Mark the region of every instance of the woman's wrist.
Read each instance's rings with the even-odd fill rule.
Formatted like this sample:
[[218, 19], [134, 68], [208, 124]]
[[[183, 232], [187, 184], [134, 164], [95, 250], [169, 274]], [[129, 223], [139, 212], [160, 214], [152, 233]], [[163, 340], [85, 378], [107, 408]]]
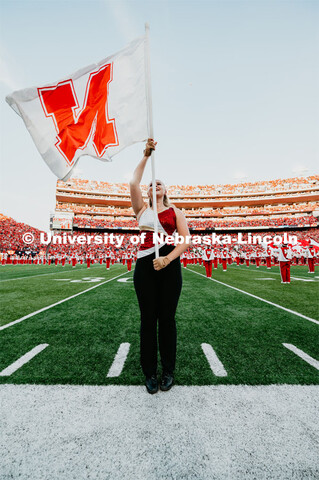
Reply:
[[163, 258], [166, 260], [167, 260], [167, 265], [171, 263], [172, 260], [170, 259], [168, 255]]

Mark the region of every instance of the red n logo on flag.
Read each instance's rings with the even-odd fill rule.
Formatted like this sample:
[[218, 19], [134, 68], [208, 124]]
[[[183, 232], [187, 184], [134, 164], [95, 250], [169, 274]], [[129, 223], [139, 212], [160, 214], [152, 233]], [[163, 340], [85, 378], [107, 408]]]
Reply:
[[73, 164], [75, 154], [78, 149], [84, 149], [91, 138], [97, 156], [102, 157], [108, 147], [119, 145], [115, 124], [115, 119], [108, 119], [108, 88], [109, 84], [112, 80], [112, 64], [106, 64], [90, 74], [86, 88], [83, 107], [80, 111], [75, 112], [80, 108], [72, 80], [66, 80], [54, 86], [48, 87], [38, 88], [38, 93], [44, 112], [47, 117], [52, 117], [57, 131], [57, 141], [55, 145], [67, 161], [69, 165]]

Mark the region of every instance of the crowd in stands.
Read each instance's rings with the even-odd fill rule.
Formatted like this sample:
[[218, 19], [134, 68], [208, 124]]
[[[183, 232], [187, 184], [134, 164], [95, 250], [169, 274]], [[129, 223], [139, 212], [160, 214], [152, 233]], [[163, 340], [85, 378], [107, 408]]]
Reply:
[[130, 208], [124, 208], [108, 206], [106, 207], [98, 205], [82, 204], [79, 205], [71, 203], [67, 203], [57, 202], [56, 205], [56, 211], [64, 211], [78, 213], [102, 213], [106, 215], [117, 215], [130, 216], [134, 216], [134, 211]]
[[[75, 254], [79, 256], [84, 256], [88, 254], [95, 256], [97, 258], [105, 253], [106, 247], [102, 245], [98, 245], [92, 242], [91, 245], [53, 245], [51, 244], [48, 250], [48, 255], [56, 256], [57, 255], [64, 255], [71, 256]], [[138, 249], [138, 245], [136, 246], [131, 243], [132, 234], [123, 234], [123, 242], [120, 248], [108, 245], [113, 252], [120, 256], [124, 254], [128, 249], [134, 253], [136, 253]], [[305, 232], [303, 231], [289, 231], [289, 235], [296, 235], [299, 240], [302, 240], [311, 238], [319, 242], [319, 234], [318, 229], [310, 229]], [[250, 252], [257, 249], [262, 252], [264, 248], [260, 245], [252, 245], [248, 244], [239, 246], [241, 251]], [[273, 236], [278, 235], [277, 231], [267, 231], [257, 233], [262, 236], [269, 235]], [[242, 237], [245, 242], [248, 238], [248, 233], [243, 233]], [[75, 234], [78, 235], [84, 235], [85, 231], [80, 231]], [[232, 239], [236, 239], [236, 234], [231, 234]], [[196, 248], [195, 246], [191, 248]]]
[[229, 207], [221, 209], [208, 209], [210, 208], [182, 210], [186, 217], [193, 217], [200, 216], [204, 217], [217, 216], [221, 217], [228, 216], [236, 216], [237, 214], [244, 215], [269, 215], [277, 213], [288, 212], [311, 212], [317, 209], [319, 210], [319, 203], [312, 203], [303, 203], [283, 205], [266, 205], [262, 207], [241, 207], [239, 208]]
[[[210, 195], [214, 194], [218, 195], [243, 193], [264, 192], [276, 192], [297, 189], [308, 188], [319, 185], [319, 175], [304, 177], [296, 177], [285, 179], [280, 179], [264, 181], [239, 183], [235, 184], [215, 185], [172, 185], [167, 188], [169, 196], [198, 195]], [[57, 189], [70, 188], [77, 190], [90, 191], [117, 194], [124, 194], [129, 195], [129, 185], [126, 183], [113, 183], [89, 180], [72, 178], [65, 182], [58, 180], [57, 185]], [[142, 185], [142, 190], [145, 194], [147, 190], [147, 185]]]
[[[238, 214], [243, 215], [267, 215], [286, 212], [311, 212], [317, 209], [319, 210], [319, 203], [311, 202], [307, 203], [299, 203], [283, 205], [266, 205], [262, 207], [244, 207], [236, 208], [232, 207], [220, 208], [182, 209], [182, 210], [186, 217], [216, 217], [233, 216]], [[111, 206], [106, 207], [93, 205], [79, 205], [68, 203], [63, 203], [57, 202], [56, 206], [56, 210], [85, 214], [92, 213], [103, 213], [104, 215], [123, 216], [135, 216], [132, 208], [111, 207]]]
[[319, 184], [319, 176], [311, 176], [307, 177], [299, 177], [284, 179], [279, 179], [266, 181], [252, 182], [245, 182], [237, 184], [211, 185], [171, 185], [168, 190], [168, 195], [183, 195], [187, 194], [191, 195], [212, 194], [229, 194], [261, 192], [268, 192], [282, 191], [294, 189], [308, 188]]
[[74, 220], [73, 226], [79, 228], [112, 228], [116, 229], [127, 228], [138, 229], [138, 224], [136, 220], [132, 220], [130, 217], [126, 217], [114, 219], [107, 219], [107, 217], [94, 218], [90, 217], [85, 218], [77, 216]]
[[[177, 203], [181, 201], [186, 202], [188, 201], [193, 203], [195, 201], [202, 203], [207, 200], [212, 201], [218, 201], [223, 200], [223, 201], [246, 200], [266, 200], [276, 198], [289, 197], [298, 195], [298, 198], [313, 196], [318, 195], [319, 187], [308, 191], [295, 192], [295, 191], [280, 193], [264, 193], [246, 194], [244, 195], [239, 193], [230, 195], [210, 195], [206, 194], [200, 195], [170, 195], [172, 202], [177, 202]], [[57, 195], [82, 199], [85, 198], [96, 200], [100, 199], [116, 201], [121, 200], [130, 201], [130, 196], [127, 194], [121, 196], [110, 194], [101, 194], [85, 192], [74, 192], [72, 189], [67, 191], [57, 191]], [[146, 191], [142, 193], [145, 199], [147, 198]]]
[[292, 217], [272, 218], [262, 217], [253, 220], [245, 219], [223, 220], [204, 220], [188, 221], [188, 225], [190, 229], [200, 229], [223, 228], [255, 227], [261, 227], [259, 226], [268, 227], [291, 226], [305, 227], [304, 226], [318, 226], [318, 221], [315, 217], [311, 216], [304, 216], [302, 217]]
[[[269, 227], [286, 225], [302, 227], [305, 226], [318, 226], [318, 220], [312, 216], [300, 216], [298, 217], [289, 217], [273, 218], [261, 217], [258, 219], [252, 220], [241, 218], [230, 220], [222, 220], [218, 219], [210, 220], [188, 220], [188, 225], [190, 229], [201, 229], [249, 227], [250, 226], [256, 227], [261, 226]], [[76, 217], [74, 220], [73, 226], [79, 228], [129, 228], [136, 229], [138, 228], [138, 224], [136, 220], [130, 220], [127, 218], [120, 219], [106, 220], [105, 217], [97, 218], [90, 218]]]
[[57, 181], [57, 189], [62, 188], [70, 188], [78, 190], [89, 191], [98, 191], [123, 194], [129, 194], [129, 185], [126, 183], [112, 183], [100, 181], [89, 180], [85, 179], [72, 178], [63, 183], [62, 179]]
[[32, 249], [38, 249], [40, 246], [40, 230], [32, 227], [24, 223], [17, 222], [17, 221], [0, 213], [0, 251], [17, 250], [25, 249], [29, 250], [29, 247], [24, 243], [22, 238], [23, 234], [27, 232], [32, 234], [34, 236], [34, 240], [32, 243]]
[[[40, 244], [40, 230], [23, 223], [18, 222], [11, 218], [4, 215], [0, 214], [0, 251], [19, 250], [33, 250], [46, 249], [46, 246]], [[276, 227], [285, 225], [303, 227], [307, 226], [314, 227], [318, 226], [318, 219], [312, 216], [306, 217], [286, 217], [278, 219], [271, 219], [263, 217], [257, 220], [250, 221], [245, 219], [239, 219], [236, 221], [221, 221], [217, 219], [213, 221], [205, 220], [188, 221], [189, 229], [195, 233], [197, 229], [202, 230], [230, 228], [263, 226], [266, 227]], [[122, 229], [127, 229], [138, 230], [138, 226], [136, 220], [130, 220], [127, 218], [117, 221], [107, 221], [103, 218], [85, 218], [77, 217], [74, 221], [75, 233], [80, 234], [83, 228], [112, 228], [120, 233]], [[22, 235], [27, 232], [33, 233], [34, 241], [30, 247], [23, 242]], [[299, 235], [303, 235], [302, 231]], [[319, 230], [312, 230], [316, 232]]]
[[[121, 234], [120, 230], [114, 235], [119, 235], [124, 239], [120, 247], [95, 243], [92, 239], [90, 244], [67, 243], [65, 244], [55, 244], [51, 243], [48, 247], [40, 244], [40, 230], [34, 228], [26, 224], [18, 222], [9, 217], [0, 214], [0, 252], [3, 253], [13, 252], [20, 255], [33, 256], [44, 252], [49, 256], [65, 255], [70, 257], [75, 254], [80, 257], [84, 257], [89, 254], [97, 258], [104, 255], [106, 248], [110, 246], [112, 251], [121, 257], [129, 248], [134, 254], [139, 246], [134, 246], [131, 242], [132, 234]], [[319, 242], [319, 228], [309, 228], [305, 230], [295, 230], [289, 231], [289, 235], [296, 235], [299, 240], [308, 240], [310, 238]], [[26, 245], [23, 241], [22, 237], [25, 232], [31, 232], [34, 236], [34, 242], [30, 245]], [[269, 235], [274, 236], [279, 234], [282, 235], [284, 231], [268, 230], [263, 231], [257, 231], [260, 236]], [[242, 251], [250, 251], [257, 248], [251, 245], [239, 246]], [[84, 235], [88, 233], [83, 230], [73, 231], [74, 236]], [[248, 236], [248, 232], [243, 233], [243, 239], [247, 240]], [[97, 235], [101, 235], [97, 232], [92, 232], [93, 238]], [[236, 238], [236, 234], [232, 233], [232, 238]], [[227, 232], [218, 233], [224, 236]], [[259, 245], [257, 249], [263, 249]], [[195, 231], [192, 235], [196, 235]], [[253, 234], [258, 234], [254, 231]]]

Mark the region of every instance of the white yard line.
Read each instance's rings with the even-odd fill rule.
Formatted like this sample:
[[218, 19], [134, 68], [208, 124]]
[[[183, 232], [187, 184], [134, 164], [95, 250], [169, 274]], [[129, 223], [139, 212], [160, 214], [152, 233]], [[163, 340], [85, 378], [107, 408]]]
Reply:
[[121, 343], [116, 355], [107, 375], [107, 377], [119, 377], [123, 369], [130, 347], [130, 343]]
[[[288, 312], [305, 319], [312, 322], [319, 325], [319, 321], [310, 317], [308, 317], [304, 315], [292, 310], [262, 298], [252, 294], [240, 289], [227, 284], [212, 278], [209, 278], [209, 280], [213, 281], [226, 287], [230, 288], [234, 290], [242, 293], [256, 299], [271, 305]], [[185, 270], [196, 274], [201, 276], [207, 279], [206, 275], [204, 275], [193, 270], [189, 269], [185, 269]]]
[[304, 352], [298, 348], [291, 344], [289, 344], [283, 343], [283, 347], [284, 346], [288, 349], [294, 353], [310, 365], [319, 370], [319, 361], [318, 361]]
[[202, 343], [201, 346], [204, 353], [212, 371], [216, 376], [221, 377], [225, 377], [227, 376], [227, 372], [224, 367], [222, 363], [219, 359], [217, 355], [211, 345], [206, 343]]
[[57, 302], [41, 309], [31, 313], [14, 321], [2, 326], [0, 326], [0, 331], [10, 327], [25, 320], [34, 316], [40, 313], [72, 299], [87, 292], [118, 278], [128, 273], [129, 272], [124, 272], [124, 273], [93, 286], [83, 291], [64, 299]]
[[[250, 269], [251, 272], [265, 274], [277, 275], [281, 275], [281, 273], [279, 272], [273, 272], [267, 269], [268, 270], [259, 270], [255, 269], [255, 270]], [[301, 277], [297, 277], [294, 275], [295, 276], [291, 276], [291, 279], [299, 280], [307, 282], [311, 282], [316, 281], [311, 278]], [[313, 277], [315, 278], [319, 278], [319, 277]], [[307, 273], [309, 273], [308, 271]]]
[[310, 278], [308, 279], [303, 278], [299, 277], [291, 276], [291, 279], [302, 281], [307, 282], [316, 282], [316, 280]]
[[48, 347], [48, 344], [40, 344], [25, 354], [13, 363], [6, 368], [0, 372], [0, 376], [9, 376], [15, 372], [20, 368], [27, 363], [38, 354], [46, 348]]

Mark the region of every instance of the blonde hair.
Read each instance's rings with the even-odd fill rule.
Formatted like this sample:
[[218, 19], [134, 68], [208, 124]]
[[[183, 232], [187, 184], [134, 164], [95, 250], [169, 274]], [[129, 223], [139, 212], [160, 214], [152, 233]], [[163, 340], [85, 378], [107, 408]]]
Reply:
[[[169, 207], [171, 204], [169, 199], [167, 195], [167, 193], [165, 193], [163, 199], [163, 203], [165, 207]], [[149, 198], [149, 207], [152, 207], [152, 194]], [[160, 179], [160, 181], [165, 188], [166, 190], [166, 188], [163, 182]], [[158, 181], [157, 179], [156, 181]]]
[[[169, 199], [167, 195], [168, 194], [164, 194], [163, 201], [163, 203], [165, 207], [169, 207], [171, 204]], [[152, 197], [150, 197], [149, 200], [149, 207], [152, 207]]]

